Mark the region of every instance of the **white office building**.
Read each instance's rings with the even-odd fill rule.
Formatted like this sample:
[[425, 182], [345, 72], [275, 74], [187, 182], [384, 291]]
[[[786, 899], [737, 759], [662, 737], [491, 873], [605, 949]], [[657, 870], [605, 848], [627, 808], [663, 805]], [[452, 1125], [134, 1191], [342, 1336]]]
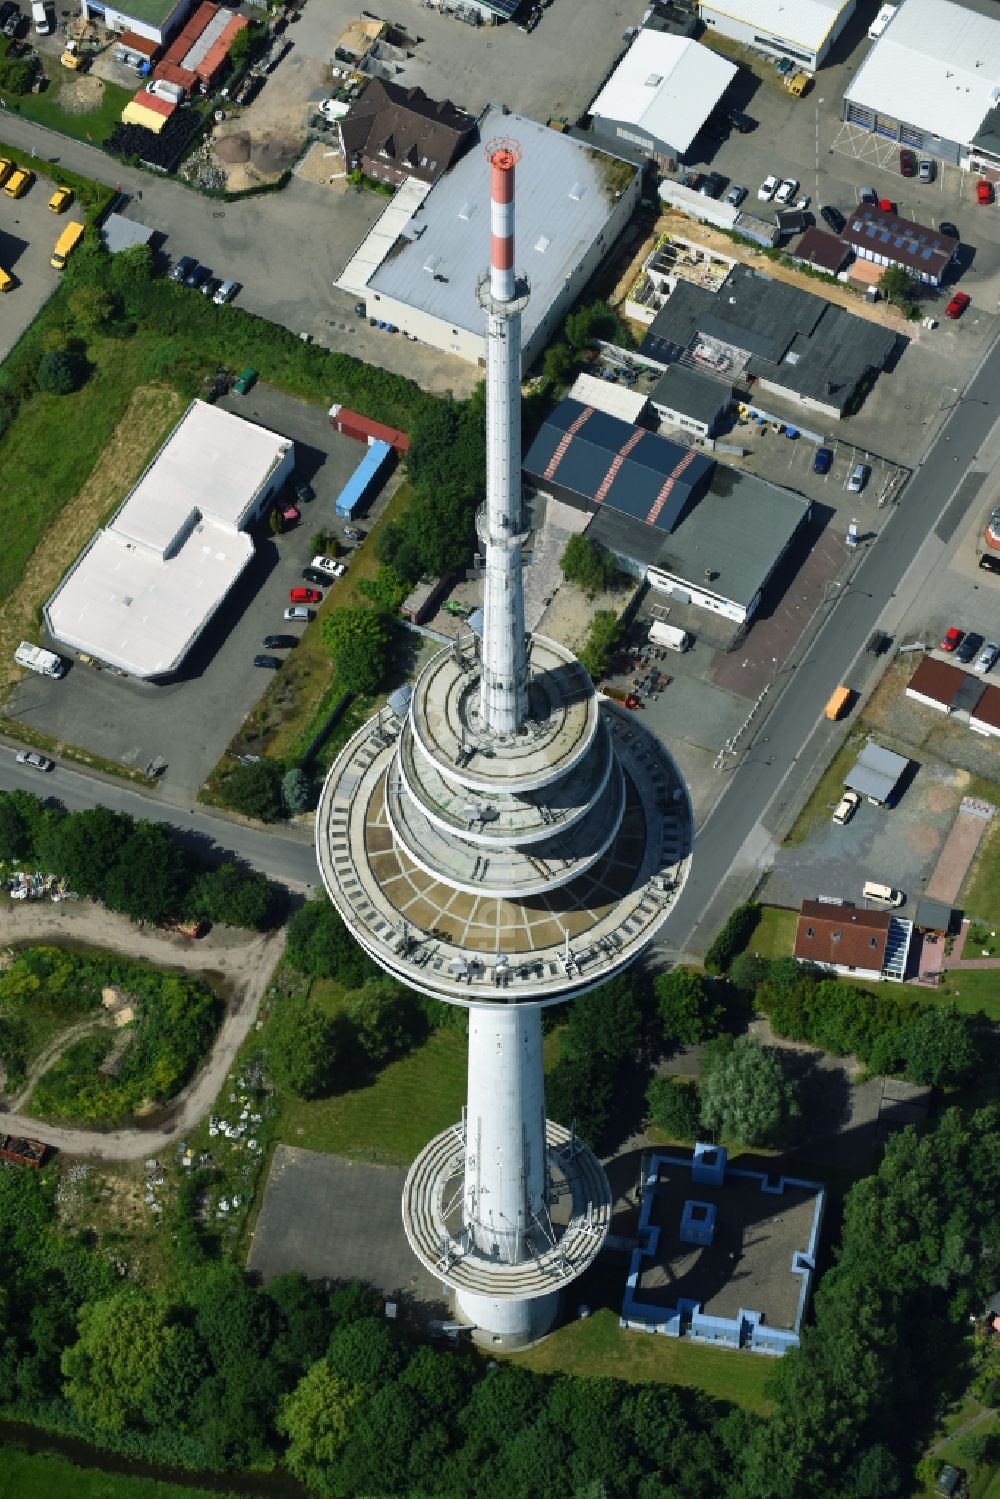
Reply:
[[698, 11], [705, 26], [778, 59], [786, 57], [807, 72], [815, 72], [821, 67], [832, 45], [854, 12], [856, 0], [721, 0], [720, 4], [702, 0]]
[[737, 74], [736, 66], [691, 39], [643, 29], [590, 107], [595, 138], [650, 156], [664, 170], [671, 170], [684, 156]]

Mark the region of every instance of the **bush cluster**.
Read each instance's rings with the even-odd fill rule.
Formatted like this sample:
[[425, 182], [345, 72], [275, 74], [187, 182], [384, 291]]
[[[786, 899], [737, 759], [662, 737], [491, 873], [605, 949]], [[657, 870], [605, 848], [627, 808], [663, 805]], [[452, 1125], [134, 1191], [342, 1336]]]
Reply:
[[706, 953], [705, 966], [709, 973], [724, 975], [735, 957], [745, 949], [758, 923], [760, 907], [756, 902], [749, 902], [735, 908]]

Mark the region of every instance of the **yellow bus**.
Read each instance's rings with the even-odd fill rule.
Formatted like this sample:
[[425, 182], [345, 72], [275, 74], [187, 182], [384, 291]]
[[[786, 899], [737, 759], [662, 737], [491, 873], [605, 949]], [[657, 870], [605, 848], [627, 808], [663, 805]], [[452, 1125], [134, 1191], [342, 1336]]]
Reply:
[[58, 269], [63, 268], [69, 255], [83, 234], [85, 228], [84, 224], [73, 221], [67, 224], [60, 235], [55, 245], [50, 262], [52, 266]]

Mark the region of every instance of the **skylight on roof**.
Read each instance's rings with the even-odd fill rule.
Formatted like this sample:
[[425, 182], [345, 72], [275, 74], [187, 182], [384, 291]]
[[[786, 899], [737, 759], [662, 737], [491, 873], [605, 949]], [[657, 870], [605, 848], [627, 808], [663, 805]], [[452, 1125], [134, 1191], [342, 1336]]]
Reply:
[[581, 201], [587, 189], [579, 181], [575, 181], [569, 191], [569, 195], [572, 200], [577, 202]]
[[544, 254], [550, 248], [551, 240], [547, 235], [541, 235], [536, 242], [534, 247], [537, 252]]
[[645, 80], [645, 87], [655, 88], [659, 87], [663, 81], [663, 75], [652, 73]]
[[458, 217], [462, 220], [468, 222], [471, 218], [473, 211], [473, 206], [469, 201], [465, 201], [459, 211]]

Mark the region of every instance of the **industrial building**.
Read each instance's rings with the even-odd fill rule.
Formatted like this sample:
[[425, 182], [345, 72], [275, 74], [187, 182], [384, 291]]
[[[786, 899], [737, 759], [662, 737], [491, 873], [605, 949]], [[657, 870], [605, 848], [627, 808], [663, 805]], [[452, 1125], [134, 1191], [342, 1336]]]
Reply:
[[[489, 202], [478, 151], [471, 149], [428, 190], [422, 182], [407, 182], [401, 190], [407, 206], [403, 212], [388, 210], [372, 230], [336, 284], [356, 295], [364, 295], [367, 312], [425, 343], [474, 364], [485, 365], [486, 341], [477, 296], [483, 235], [489, 233]], [[565, 316], [628, 223], [639, 196], [640, 174], [635, 166], [568, 135], [497, 108], [489, 108], [479, 122], [479, 139], [504, 136], [522, 153], [519, 188], [519, 271], [527, 276], [532, 294], [524, 315], [521, 371], [527, 370], [541, 354]]]
[[671, 425], [705, 439], [715, 437], [733, 404], [734, 394], [732, 387], [685, 365], [673, 364], [667, 367], [652, 391], [650, 401], [661, 423]]
[[808, 72], [815, 72], [825, 60], [832, 45], [854, 12], [856, 0], [794, 0], [793, 5], [784, 0], [722, 0], [721, 4], [699, 0], [698, 9], [700, 17], [706, 27], [777, 59], [788, 58]]
[[733, 385], [753, 385], [755, 391], [773, 392], [802, 407], [836, 419], [841, 416], [864, 377], [882, 370], [896, 347], [896, 334], [881, 325], [856, 316], [803, 289], [770, 278], [743, 265], [734, 266], [718, 290], [681, 281], [656, 316], [639, 350], [645, 357], [665, 367], [677, 361], [693, 361]]
[[180, 86], [189, 94], [206, 90], [213, 85], [227, 65], [229, 49], [238, 32], [248, 25], [247, 18], [234, 10], [204, 0], [185, 23], [153, 71], [154, 78]]
[[642, 1203], [619, 1326], [726, 1347], [780, 1356], [797, 1346], [816, 1270], [826, 1191], [818, 1182], [730, 1167], [725, 1147], [699, 1141], [690, 1156], [656, 1152], [643, 1158]]
[[476, 125], [475, 118], [447, 100], [439, 103], [418, 87], [409, 88], [374, 78], [337, 124], [347, 171], [359, 170], [373, 179], [398, 186], [410, 177], [432, 184], [450, 168], [474, 138]]
[[293, 442], [214, 406], [195, 400], [107, 526], [96, 533], [44, 607], [45, 627], [55, 640], [131, 677], [155, 681], [176, 674], [187, 654], [255, 554], [249, 530], [293, 471]]
[[861, 980], [903, 982], [914, 923], [892, 913], [860, 908], [850, 902], [803, 900], [797, 924], [793, 955], [798, 961]]
[[844, 120], [887, 141], [917, 149], [951, 165], [992, 176], [1000, 171], [1000, 17], [990, 0], [903, 0], [845, 89], [842, 110]]
[[752, 475], [720, 465], [710, 456], [566, 399], [547, 417], [525, 457], [523, 467], [525, 482], [536, 492], [551, 495], [593, 515], [587, 534], [609, 549], [624, 569], [680, 602], [703, 608], [739, 626], [753, 618], [765, 587], [811, 513], [808, 501]]
[[[487, 145], [489, 197], [476, 188], [475, 233], [460, 246], [477, 268], [490, 250], [489, 270], [475, 279], [486, 336], [487, 484], [479, 525], [484, 597], [482, 615], [426, 662], [417, 680], [353, 735], [330, 768], [316, 814], [316, 856], [325, 888], [349, 930], [372, 958], [404, 985], [468, 1010], [468, 1092], [462, 1115], [420, 1150], [406, 1177], [401, 1215], [410, 1248], [434, 1279], [453, 1290], [455, 1315], [490, 1349], [522, 1346], [544, 1335], [559, 1315], [561, 1298], [598, 1255], [610, 1225], [612, 1194], [603, 1167], [569, 1125], [546, 1118], [541, 1009], [597, 987], [624, 970], [655, 940], [689, 869], [693, 821], [685, 785], [667, 749], [626, 712], [599, 696], [588, 673], [567, 648], [525, 630], [522, 546], [528, 537], [521, 482], [520, 340], [530, 294], [514, 245], [515, 172], [521, 173], [519, 144], [506, 133]], [[524, 155], [529, 198], [538, 191]], [[563, 205], [554, 203], [553, 233]]]
[[673, 170], [685, 154], [738, 73], [737, 67], [691, 39], [643, 28], [589, 109], [595, 139], [650, 157], [663, 172]]
[[894, 212], [868, 203], [858, 205], [850, 211], [839, 239], [859, 257], [883, 268], [893, 266], [901, 268], [918, 281], [936, 287], [940, 285], [945, 273], [959, 250], [959, 241], [932, 228], [901, 217]]
[[80, 14], [84, 19], [100, 22], [110, 31], [133, 34], [161, 46], [167, 43], [180, 28], [193, 7], [195, 0], [132, 0], [131, 4], [117, 5], [107, 4], [102, 0], [80, 0]]
[[794, 250], [788, 251], [790, 259], [835, 277], [848, 261], [851, 253], [840, 237], [825, 232], [817, 227], [813, 226], [808, 228], [799, 240]]

